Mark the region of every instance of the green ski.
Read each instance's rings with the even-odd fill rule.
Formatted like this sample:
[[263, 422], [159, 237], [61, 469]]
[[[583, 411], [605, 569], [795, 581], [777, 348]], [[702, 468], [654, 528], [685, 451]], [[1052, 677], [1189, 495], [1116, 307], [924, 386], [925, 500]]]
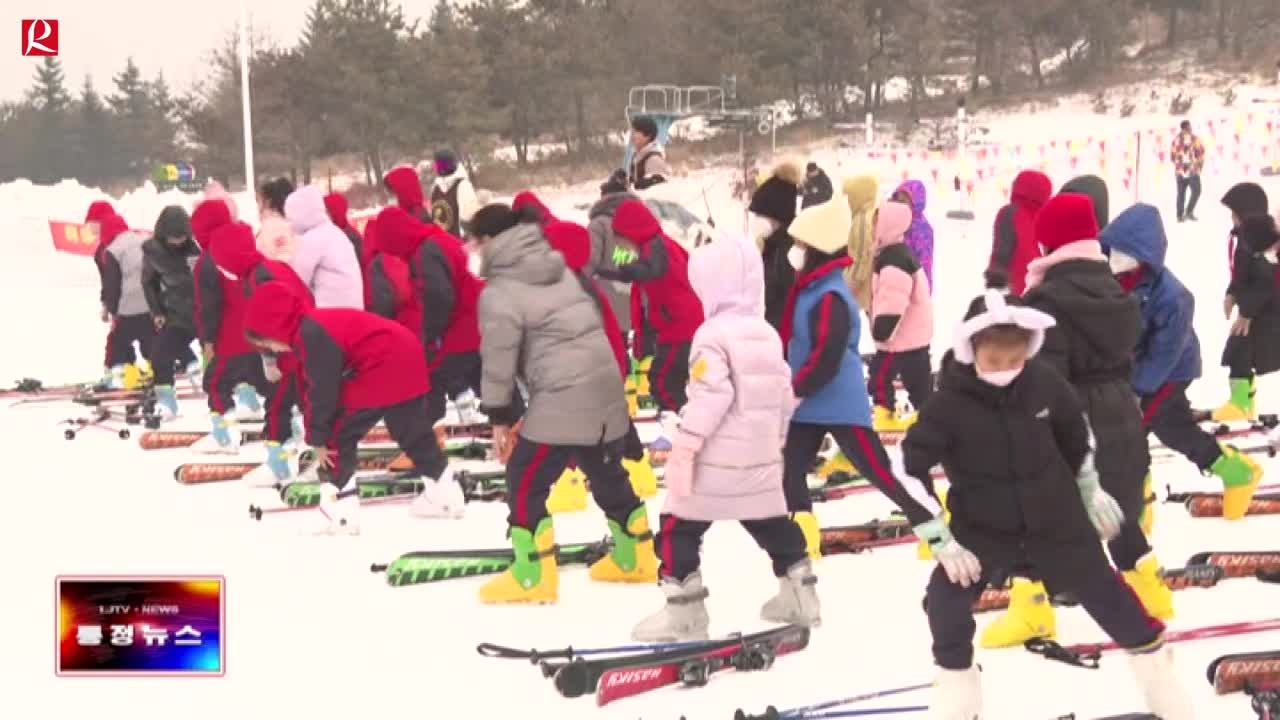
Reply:
[[[486, 550], [453, 550], [408, 552], [388, 564], [373, 564], [370, 569], [375, 573], [385, 573], [387, 584], [397, 587], [461, 578], [497, 574], [503, 572], [513, 563], [514, 555], [511, 547]], [[608, 555], [611, 549], [611, 541], [606, 539], [591, 543], [557, 545], [555, 549], [558, 565], [589, 565]]]
[[[396, 495], [419, 494], [423, 487], [423, 478], [414, 471], [381, 473], [357, 479], [357, 487], [360, 499], [365, 500]], [[478, 473], [470, 473], [466, 471], [456, 471], [454, 478], [461, 484], [468, 499], [482, 501], [504, 500], [506, 495], [505, 471], [493, 471]], [[295, 482], [278, 487], [282, 501], [289, 507], [313, 507], [319, 505], [321, 482]]]

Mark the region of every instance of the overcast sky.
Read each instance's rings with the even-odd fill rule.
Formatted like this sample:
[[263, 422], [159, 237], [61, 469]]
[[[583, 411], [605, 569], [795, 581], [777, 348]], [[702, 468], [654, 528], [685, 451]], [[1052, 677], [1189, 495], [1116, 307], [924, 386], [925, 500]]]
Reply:
[[[0, 100], [16, 100], [29, 88], [40, 58], [22, 57], [21, 19], [44, 18], [59, 20], [60, 58], [67, 75], [67, 84], [77, 92], [85, 74], [91, 74], [100, 91], [111, 88], [111, 76], [121, 69], [130, 55], [149, 79], [162, 70], [175, 93], [187, 90], [201, 75], [208, 53], [228, 34], [235, 31], [239, 9], [238, 0], [0, 0], [0, 38], [8, 38], [9, 47], [0, 47]], [[280, 45], [290, 46], [298, 39], [310, 0], [247, 0], [255, 31], [264, 31]], [[409, 18], [427, 18], [436, 0], [400, 0]]]

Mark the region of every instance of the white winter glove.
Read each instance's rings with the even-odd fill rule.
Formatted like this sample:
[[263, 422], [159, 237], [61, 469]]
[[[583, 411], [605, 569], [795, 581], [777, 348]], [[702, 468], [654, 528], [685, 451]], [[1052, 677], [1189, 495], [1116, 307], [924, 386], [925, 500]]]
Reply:
[[1093, 459], [1093, 453], [1089, 452], [1082, 464], [1076, 480], [1084, 506], [1092, 523], [1103, 540], [1109, 541], [1118, 535], [1124, 522], [1124, 513], [1115, 499], [1101, 488]]
[[928, 543], [934, 557], [941, 566], [951, 582], [967, 588], [980, 582], [982, 578], [982, 570], [979, 559], [970, 551], [958, 543], [951, 534], [948, 526], [943, 517], [940, 515], [913, 528], [914, 534]]

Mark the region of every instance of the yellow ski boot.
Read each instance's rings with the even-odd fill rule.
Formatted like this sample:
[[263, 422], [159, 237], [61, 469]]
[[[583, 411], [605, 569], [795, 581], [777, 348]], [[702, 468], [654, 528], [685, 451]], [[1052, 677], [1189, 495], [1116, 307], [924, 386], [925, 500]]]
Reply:
[[[917, 546], [917, 554], [919, 559], [927, 561], [934, 559], [928, 541], [920, 540]], [[946, 505], [947, 491], [944, 489], [936, 489], [935, 493], [942, 508], [944, 521], [949, 523], [950, 517], [950, 513]]]
[[1035, 638], [1053, 639], [1056, 634], [1056, 616], [1044, 584], [1023, 578], [1014, 578], [1010, 589], [1009, 604], [1005, 613], [984, 628], [980, 637], [980, 647], [991, 649], [1021, 646], [1025, 641]]
[[654, 536], [650, 529], [645, 505], [641, 503], [629, 516], [625, 528], [610, 518], [608, 522], [613, 542], [611, 553], [594, 564], [589, 568], [589, 575], [592, 580], [604, 582], [636, 583], [656, 583], [658, 576], [658, 561], [654, 548]]
[[632, 419], [636, 417], [639, 407], [639, 402], [636, 376], [633, 374], [628, 374], [624, 381], [624, 385], [629, 415]]
[[873, 408], [873, 428], [877, 433], [892, 432], [900, 432], [905, 431], [906, 427], [893, 410], [878, 405]]
[[1144, 504], [1139, 519], [1140, 528], [1144, 535], [1149, 538], [1153, 532], [1156, 502], [1156, 498], [1152, 490], [1153, 476], [1150, 471], [1145, 476], [1143, 488], [1143, 496]]
[[894, 416], [897, 422], [903, 431], [909, 430], [914, 425], [918, 418], [918, 412], [903, 413], [901, 412], [895, 412]]
[[1158, 560], [1152, 554], [1148, 554], [1136, 563], [1135, 569], [1122, 572], [1124, 580], [1138, 597], [1149, 615], [1161, 620], [1171, 619], [1174, 614], [1172, 591], [1163, 580]]
[[653, 356], [648, 356], [639, 361], [637, 368], [636, 381], [637, 394], [642, 397], [650, 397], [651, 391], [649, 376], [653, 361]]
[[1221, 445], [1223, 455], [1210, 467], [1211, 472], [1219, 477], [1223, 482], [1222, 517], [1227, 520], [1237, 520], [1244, 517], [1263, 476], [1263, 468], [1248, 455], [1241, 453], [1234, 447], [1227, 445]]
[[1256, 409], [1254, 401], [1256, 393], [1254, 379], [1231, 378], [1229, 382], [1230, 386], [1230, 397], [1228, 401], [1213, 411], [1212, 416], [1213, 421], [1222, 423], [1252, 421], [1256, 419]]
[[856, 474], [856, 471], [852, 464], [842, 452], [838, 451], [819, 466], [815, 472], [820, 477], [827, 480], [833, 473], [842, 472], [852, 475]]
[[806, 551], [810, 559], [815, 561], [821, 559], [821, 534], [819, 525], [815, 515], [807, 510], [791, 514], [791, 519], [800, 529], [805, 539]]
[[640, 460], [623, 459], [622, 464], [628, 475], [634, 493], [641, 499], [647, 499], [657, 494], [658, 482], [650, 458], [649, 452], [646, 451]]
[[513, 564], [505, 572], [482, 585], [479, 590], [479, 599], [485, 604], [512, 603], [555, 603], [558, 599], [558, 567], [556, 559], [553, 521], [548, 517], [540, 521], [535, 532], [519, 527], [510, 528], [511, 542], [515, 557]]
[[142, 368], [138, 365], [133, 363], [124, 365], [122, 379], [122, 385], [124, 389], [132, 390], [143, 387], [146, 383]]
[[549, 514], [558, 514], [584, 511], [587, 505], [588, 492], [585, 474], [578, 468], [566, 468], [551, 489], [546, 502], [546, 509]]

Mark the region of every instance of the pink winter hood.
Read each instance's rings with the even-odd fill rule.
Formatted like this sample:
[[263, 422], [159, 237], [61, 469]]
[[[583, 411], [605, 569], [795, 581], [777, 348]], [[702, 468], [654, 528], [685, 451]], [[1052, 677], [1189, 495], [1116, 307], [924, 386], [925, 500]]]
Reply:
[[910, 207], [904, 204], [895, 202], [886, 202], [880, 206], [874, 229], [875, 245], [876, 249], [880, 250], [890, 245], [902, 243], [905, 235], [913, 220], [913, 213]]
[[330, 219], [324, 203], [324, 195], [317, 186], [305, 186], [294, 191], [285, 201], [285, 214], [293, 231], [298, 237], [296, 251], [289, 263], [312, 292], [317, 308], [340, 307], [363, 309], [364, 295], [362, 268], [350, 240]]
[[717, 315], [729, 313], [743, 315], [764, 316], [764, 271], [761, 256], [754, 243], [743, 237], [729, 236], [699, 247], [689, 256], [688, 275], [690, 285], [702, 304], [705, 317], [709, 319]]

